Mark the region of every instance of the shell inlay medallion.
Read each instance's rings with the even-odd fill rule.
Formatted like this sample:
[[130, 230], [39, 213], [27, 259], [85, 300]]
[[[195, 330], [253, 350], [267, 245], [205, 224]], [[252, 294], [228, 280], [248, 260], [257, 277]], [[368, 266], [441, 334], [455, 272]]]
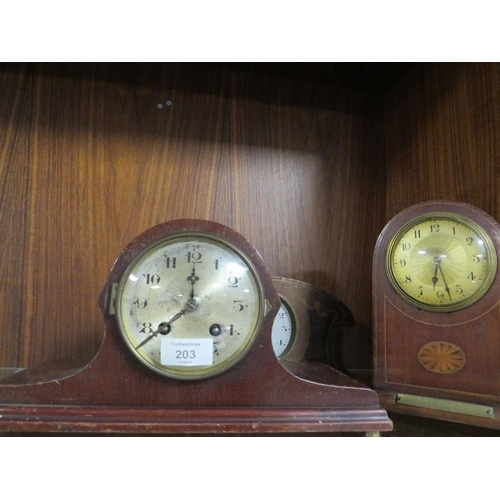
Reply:
[[466, 362], [466, 357], [464, 352], [457, 345], [442, 341], [435, 341], [426, 344], [421, 347], [417, 355], [420, 363], [425, 369], [434, 373], [447, 374], [452, 374], [457, 372], [465, 366]]

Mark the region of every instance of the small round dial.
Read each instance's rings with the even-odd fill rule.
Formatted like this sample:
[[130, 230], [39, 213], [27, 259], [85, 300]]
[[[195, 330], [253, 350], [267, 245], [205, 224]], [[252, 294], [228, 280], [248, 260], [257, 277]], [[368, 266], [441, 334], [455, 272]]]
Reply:
[[215, 236], [195, 233], [183, 233], [166, 237], [146, 247], [131, 263], [119, 283], [116, 300], [116, 312], [120, 330], [130, 350], [146, 366], [156, 372], [169, 377], [181, 379], [201, 379], [217, 375], [234, 365], [247, 353], [259, 331], [264, 312], [263, 292], [256, 270], [247, 256], [228, 242]]
[[292, 311], [286, 302], [281, 297], [281, 306], [275, 318], [272, 329], [272, 344], [275, 355], [279, 358], [284, 357], [293, 343], [295, 332], [295, 323]]
[[461, 309], [470, 305], [480, 299], [489, 288], [495, 276], [497, 265], [495, 249], [489, 235], [469, 218], [447, 213], [434, 213], [414, 219], [400, 230], [389, 244], [386, 263], [389, 278], [396, 292], [411, 303], [424, 310], [448, 312]]

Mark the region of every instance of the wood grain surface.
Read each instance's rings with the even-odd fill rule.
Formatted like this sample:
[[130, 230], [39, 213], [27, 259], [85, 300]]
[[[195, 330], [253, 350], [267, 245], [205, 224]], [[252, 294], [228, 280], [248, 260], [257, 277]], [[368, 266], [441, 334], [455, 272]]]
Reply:
[[206, 218], [225, 224], [242, 233], [262, 254], [272, 274], [302, 280], [321, 287], [343, 300], [355, 315], [356, 326], [344, 340], [343, 354], [348, 367], [370, 367], [371, 321], [371, 257], [378, 234], [391, 217], [411, 204], [432, 199], [448, 199], [469, 202], [500, 220], [499, 180], [500, 66], [493, 63], [414, 64], [385, 95], [257, 74], [182, 64], [135, 65], [113, 64], [17, 64], [0, 66], [0, 230], [2, 235], [1, 272], [0, 366], [27, 366], [50, 360], [80, 356], [91, 358], [101, 342], [104, 324], [95, 301], [112, 264], [122, 247], [151, 225], [178, 218]]
[[385, 216], [386, 222], [406, 207], [424, 201], [439, 199], [467, 202], [483, 210], [496, 219], [500, 221], [500, 173], [498, 166], [500, 155], [500, 63], [428, 63], [417, 64], [385, 95], [383, 107], [385, 163], [386, 167], [386, 203]]
[[261, 253], [273, 275], [299, 279], [328, 290], [349, 305], [358, 323], [344, 345], [348, 366], [367, 366], [370, 362], [370, 289], [371, 257], [377, 234], [383, 224], [383, 154], [380, 116], [374, 94], [269, 77], [187, 65], [57, 65], [28, 64], [0, 66], [0, 230], [2, 237], [0, 297], [0, 366], [28, 366], [57, 359], [92, 356], [100, 346], [104, 324], [96, 299], [118, 252], [139, 233], [161, 222], [181, 218], [209, 219], [230, 226], [252, 243]]

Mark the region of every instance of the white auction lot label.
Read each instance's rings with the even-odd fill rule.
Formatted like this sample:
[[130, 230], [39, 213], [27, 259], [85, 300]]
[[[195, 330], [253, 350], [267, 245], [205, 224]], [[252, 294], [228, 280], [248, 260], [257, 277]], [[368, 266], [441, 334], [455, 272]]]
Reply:
[[161, 364], [167, 366], [200, 366], [213, 364], [213, 338], [191, 339], [187, 339], [161, 338]]

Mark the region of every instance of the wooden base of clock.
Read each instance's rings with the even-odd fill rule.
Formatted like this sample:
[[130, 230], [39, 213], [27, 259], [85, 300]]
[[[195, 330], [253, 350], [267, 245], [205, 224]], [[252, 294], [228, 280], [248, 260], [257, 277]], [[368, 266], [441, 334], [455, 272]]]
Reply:
[[0, 432], [88, 432], [159, 433], [204, 433], [345, 432], [389, 431], [393, 426], [374, 391], [326, 365], [295, 362], [279, 363], [265, 339], [238, 365], [221, 376], [204, 381], [188, 382], [164, 378], [145, 369], [126, 350], [116, 335], [107, 334], [100, 350], [94, 359], [83, 368], [60, 364], [24, 370], [0, 382]]
[[462, 401], [458, 401], [447, 399], [424, 397], [415, 397], [409, 394], [381, 391], [377, 391], [379, 395], [382, 406], [390, 413], [396, 413], [434, 419], [461, 424], [492, 429], [500, 430], [500, 406], [493, 406], [465, 403]]
[[429, 312], [402, 310], [392, 302], [387, 294], [377, 305], [376, 316], [378, 323], [377, 330], [375, 388], [379, 391], [384, 407], [389, 411], [418, 415], [466, 424], [500, 429], [500, 379], [496, 374], [500, 373], [500, 359], [497, 354], [499, 346], [498, 329], [500, 322], [500, 302], [478, 312], [476, 317], [462, 317], [458, 311], [442, 320], [452, 324], [431, 324], [436, 321]]

